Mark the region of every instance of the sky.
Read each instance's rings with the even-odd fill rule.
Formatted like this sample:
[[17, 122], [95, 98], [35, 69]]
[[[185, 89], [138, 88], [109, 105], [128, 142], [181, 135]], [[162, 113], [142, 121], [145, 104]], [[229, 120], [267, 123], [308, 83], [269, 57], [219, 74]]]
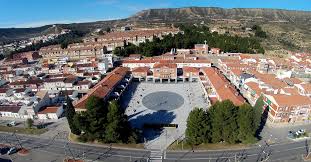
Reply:
[[126, 18], [133, 15], [141, 10], [153, 8], [174, 8], [194, 6], [203, 7], [241, 8], [273, 8], [293, 10], [298, 10], [311, 11], [311, 0], [0, 0], [0, 28], [17, 27], [35, 27], [50, 24], [63, 23], [86, 22]]

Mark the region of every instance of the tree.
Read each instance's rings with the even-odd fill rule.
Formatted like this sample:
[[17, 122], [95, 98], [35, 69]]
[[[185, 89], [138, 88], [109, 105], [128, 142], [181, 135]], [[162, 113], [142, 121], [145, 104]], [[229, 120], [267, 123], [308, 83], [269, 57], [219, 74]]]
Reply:
[[255, 134], [258, 127], [255, 117], [255, 112], [253, 108], [248, 104], [244, 104], [239, 107], [238, 122], [239, 129], [239, 133], [238, 137], [241, 142], [246, 143], [253, 143], [255, 140], [256, 142]]
[[110, 27], [106, 27], [105, 30], [107, 33], [111, 32], [111, 28]]
[[66, 102], [67, 104], [65, 110], [65, 115], [67, 119], [69, 126], [70, 129], [73, 134], [80, 135], [81, 133], [81, 131], [77, 125], [74, 121], [75, 111], [75, 109], [72, 103], [72, 101], [68, 95], [66, 98]]
[[191, 144], [197, 145], [202, 143], [209, 142], [210, 138], [210, 123], [208, 118], [208, 114], [203, 109], [195, 108], [195, 109], [191, 111], [188, 117], [187, 122], [186, 137], [188, 142]]
[[255, 116], [254, 114], [255, 122], [257, 127], [260, 125], [262, 116], [264, 103], [263, 98], [263, 96], [260, 96], [257, 100], [253, 108], [254, 110], [254, 112]]
[[26, 126], [27, 128], [31, 128], [32, 127], [34, 122], [33, 119], [29, 118], [26, 120]]
[[230, 52], [253, 53], [264, 53], [264, 50], [261, 45], [260, 41], [257, 37], [264, 37], [265, 32], [263, 32], [259, 26], [254, 27], [258, 33], [256, 37], [251, 36], [252, 37], [242, 37], [226, 35], [222, 35], [217, 33], [210, 33], [206, 26], [201, 27], [189, 26], [183, 26], [179, 28], [185, 33], [183, 34], [179, 33], [173, 36], [169, 35], [164, 36], [161, 40], [156, 37], [152, 41], [148, 41], [148, 40], [144, 43], [140, 43], [139, 46], [127, 45], [122, 48], [116, 48], [113, 53], [122, 56], [127, 56], [132, 53], [140, 53], [147, 57], [160, 55], [166, 52], [168, 52], [173, 48], [193, 48], [195, 44], [201, 43], [205, 40], [209, 40], [208, 41], [209, 46], [221, 48], [225, 52]]
[[112, 101], [109, 105], [108, 107], [107, 120], [107, 125], [105, 135], [105, 140], [108, 142], [120, 142], [121, 134], [120, 130], [122, 130], [122, 125], [120, 125], [121, 120], [121, 114], [119, 110], [119, 107], [116, 101]]
[[210, 111], [211, 115], [212, 125], [212, 142], [215, 143], [222, 141], [225, 141], [229, 143], [236, 143], [238, 140], [238, 134], [237, 129], [238, 131], [237, 118], [237, 108], [230, 100], [226, 100], [222, 102], [217, 102], [212, 106]]
[[82, 141], [92, 141], [97, 140], [101, 142], [108, 143], [117, 143], [121, 142], [125, 143], [130, 142], [137, 142], [139, 138], [137, 133], [130, 126], [127, 118], [121, 110], [119, 105], [117, 101], [105, 102], [100, 98], [94, 96], [90, 96], [85, 105], [87, 111], [74, 115], [73, 122], [79, 129], [83, 132], [79, 138]]

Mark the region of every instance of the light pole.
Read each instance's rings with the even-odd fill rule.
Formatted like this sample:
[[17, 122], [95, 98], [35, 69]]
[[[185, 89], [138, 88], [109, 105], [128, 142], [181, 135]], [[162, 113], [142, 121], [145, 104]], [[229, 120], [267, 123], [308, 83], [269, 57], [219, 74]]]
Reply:
[[18, 144], [20, 147], [21, 149], [22, 147], [20, 140], [16, 134], [16, 132], [19, 130], [15, 130], [13, 134], [11, 135], [14, 136], [17, 140]]

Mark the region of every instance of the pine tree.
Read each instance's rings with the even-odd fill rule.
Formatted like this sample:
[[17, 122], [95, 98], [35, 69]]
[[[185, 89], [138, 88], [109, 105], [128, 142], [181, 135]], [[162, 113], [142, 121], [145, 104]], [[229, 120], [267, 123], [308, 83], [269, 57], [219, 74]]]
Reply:
[[258, 127], [256, 124], [255, 116], [254, 115], [255, 113], [253, 108], [248, 104], [244, 104], [239, 107], [238, 121], [239, 129], [239, 140], [244, 143], [253, 143], [255, 140], [256, 142], [255, 134]]
[[112, 101], [109, 105], [108, 107], [107, 120], [107, 125], [105, 133], [105, 141], [108, 142], [120, 142], [121, 136], [121, 131], [123, 126], [120, 124], [122, 120], [122, 117], [120, 112], [119, 107], [116, 101]]
[[68, 121], [69, 126], [72, 133], [78, 135], [82, 134], [81, 133], [81, 130], [79, 128], [75, 123], [73, 119], [74, 119], [75, 114], [75, 110], [71, 100], [67, 95], [66, 99], [66, 103], [67, 103], [65, 110], [65, 115]]
[[209, 133], [210, 129], [210, 125], [207, 114], [203, 109], [195, 108], [195, 109], [191, 111], [188, 117], [187, 124], [186, 134], [187, 142], [189, 142], [191, 144], [197, 145], [202, 143], [209, 142], [210, 138], [210, 134]]
[[236, 107], [230, 100], [226, 100], [222, 102], [217, 102], [212, 106], [210, 111], [211, 115], [212, 125], [211, 123], [212, 129], [212, 142], [215, 143], [222, 141], [225, 141], [229, 143], [236, 143], [238, 139], [238, 134], [237, 130], [238, 130], [237, 120], [237, 116], [238, 112]]
[[255, 120], [255, 124], [256, 122], [257, 128], [259, 126], [261, 122], [261, 118], [262, 116], [264, 103], [263, 100], [263, 96], [260, 96], [257, 100], [254, 106]]

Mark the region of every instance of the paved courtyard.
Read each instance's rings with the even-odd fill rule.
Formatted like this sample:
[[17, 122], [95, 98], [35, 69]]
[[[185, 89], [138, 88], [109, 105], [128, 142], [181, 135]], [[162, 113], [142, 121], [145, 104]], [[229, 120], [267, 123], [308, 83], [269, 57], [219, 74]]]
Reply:
[[138, 128], [143, 128], [144, 124], [178, 124], [178, 128], [164, 128], [159, 130], [155, 129], [144, 129], [143, 133], [145, 138], [145, 148], [150, 149], [157, 149], [161, 150], [166, 148], [174, 141], [178, 138], [184, 136], [188, 116], [191, 110], [196, 107], [207, 108], [207, 104], [203, 96], [203, 91], [199, 83], [194, 82], [192, 83], [187, 82], [183, 83], [156, 83], [140, 82], [142, 83], [134, 82], [133, 81], [124, 97], [122, 105], [125, 109], [125, 113], [129, 116], [129, 119], [133, 127]]

